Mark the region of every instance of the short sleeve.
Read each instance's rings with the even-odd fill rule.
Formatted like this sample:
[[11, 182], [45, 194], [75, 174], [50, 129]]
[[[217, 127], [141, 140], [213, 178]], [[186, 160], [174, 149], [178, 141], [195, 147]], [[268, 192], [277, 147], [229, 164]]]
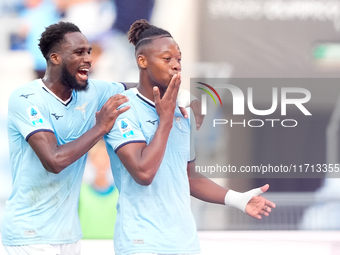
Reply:
[[113, 127], [109, 133], [105, 137], [106, 142], [111, 146], [113, 150], [117, 153], [118, 150], [125, 145], [130, 143], [134, 143], [147, 142], [140, 126], [140, 122], [136, 111], [130, 103], [128, 102], [121, 107], [130, 104], [131, 108], [125, 112], [119, 115]]
[[29, 137], [35, 133], [42, 131], [54, 132], [50, 120], [49, 115], [49, 111], [46, 105], [44, 105], [44, 100], [39, 98], [39, 94], [31, 90], [26, 88], [13, 92], [9, 99], [8, 110], [8, 116], [9, 128], [18, 130], [25, 139], [27, 141]]
[[121, 94], [126, 88], [124, 84], [123, 83], [109, 82], [97, 80], [91, 80], [91, 81], [94, 85], [97, 91], [99, 97], [98, 106], [98, 110], [100, 110], [105, 103], [110, 97], [115, 95], [117, 94]]

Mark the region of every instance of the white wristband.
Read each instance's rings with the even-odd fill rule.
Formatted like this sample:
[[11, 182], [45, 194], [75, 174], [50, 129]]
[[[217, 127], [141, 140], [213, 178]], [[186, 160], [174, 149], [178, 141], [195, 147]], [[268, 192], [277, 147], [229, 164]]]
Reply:
[[231, 190], [228, 191], [225, 197], [224, 201], [226, 205], [231, 206], [232, 206], [239, 209], [244, 212], [245, 212], [246, 206], [249, 201], [253, 196], [257, 196], [263, 193], [260, 188], [256, 188], [243, 193], [242, 193]]
[[177, 97], [177, 103], [179, 107], [183, 107], [185, 108], [189, 107], [191, 102], [197, 99], [197, 98], [192, 95], [191, 95], [189, 91], [183, 89], [179, 89]]

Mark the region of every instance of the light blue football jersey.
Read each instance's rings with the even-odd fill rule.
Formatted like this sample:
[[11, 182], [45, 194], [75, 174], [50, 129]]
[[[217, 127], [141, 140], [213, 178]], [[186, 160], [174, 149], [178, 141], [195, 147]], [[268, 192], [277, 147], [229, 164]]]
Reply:
[[185, 119], [176, 107], [175, 114], [164, 157], [159, 169], [151, 185], [145, 186], [139, 185], [131, 176], [119, 159], [116, 153], [121, 147], [129, 143], [144, 142], [149, 144], [155, 133], [159, 123], [159, 117], [156, 111], [154, 103], [141, 95], [136, 88], [122, 93], [130, 99], [128, 103], [132, 108], [119, 116], [113, 128], [105, 138], [111, 162], [111, 166], [116, 185], [120, 193], [117, 206], [117, 214], [114, 238], [116, 255], [126, 255], [136, 253], [187, 254], [195, 254], [200, 253], [200, 249], [196, 226], [190, 207], [190, 191], [187, 173], [187, 164], [190, 159], [190, 127], [189, 120]]
[[1, 228], [2, 241], [4, 245], [54, 244], [72, 243], [78, 241], [82, 236], [78, 213], [78, 202], [81, 183], [86, 160], [85, 155], [58, 174], [54, 174], [45, 170], [39, 159], [27, 141], [32, 134], [43, 131], [54, 133], [59, 145], [70, 142], [78, 138], [95, 125], [95, 113], [100, 109], [110, 96], [125, 91], [123, 84], [93, 80], [89, 80], [89, 89], [85, 92], [79, 92], [73, 91], [71, 99], [65, 102], [56, 97], [39, 78], [21, 87], [12, 93], [9, 100], [8, 121], [8, 130], [11, 168], [13, 180], [12, 184], [13, 188], [11, 195], [6, 203], [6, 207]]

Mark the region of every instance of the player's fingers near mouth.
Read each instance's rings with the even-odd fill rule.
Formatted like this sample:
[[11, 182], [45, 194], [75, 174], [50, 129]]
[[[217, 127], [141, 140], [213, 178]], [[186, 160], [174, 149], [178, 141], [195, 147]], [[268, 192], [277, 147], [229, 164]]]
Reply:
[[160, 93], [158, 87], [153, 87], [153, 94], [156, 106], [157, 104], [158, 106], [160, 99]]
[[173, 75], [171, 79], [168, 87], [166, 91], [166, 94], [170, 94], [168, 95], [172, 96], [175, 88], [177, 78], [177, 74]]
[[172, 96], [176, 98], [177, 99], [178, 92], [180, 87], [181, 81], [181, 74], [180, 72], [176, 74], [176, 77], [174, 87], [172, 94]]

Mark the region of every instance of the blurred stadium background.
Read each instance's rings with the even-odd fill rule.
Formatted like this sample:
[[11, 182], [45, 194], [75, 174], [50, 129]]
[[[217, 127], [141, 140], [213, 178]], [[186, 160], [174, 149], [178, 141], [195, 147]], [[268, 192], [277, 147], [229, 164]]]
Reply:
[[[37, 47], [37, 40], [44, 27], [59, 20], [71, 21], [78, 25], [93, 46], [93, 56], [94, 60], [91, 77], [105, 80], [134, 82], [138, 80], [138, 71], [134, 61], [133, 46], [128, 44], [125, 32], [134, 20], [147, 17], [154, 24], [170, 31], [181, 48], [183, 56], [183, 87], [189, 90], [191, 77], [222, 78], [314, 78], [333, 79], [340, 78], [340, 0], [174, 0], [170, 1], [156, 0], [0, 0], [0, 75], [1, 79], [0, 110], [0, 219], [11, 190], [11, 175], [9, 167], [6, 124], [7, 100], [13, 90], [24, 83], [36, 78], [43, 72], [44, 64]], [[339, 254], [340, 206], [340, 183], [338, 179], [321, 178], [315, 179], [302, 178], [294, 179], [233, 179], [219, 178], [214, 181], [238, 191], [242, 191], [268, 183], [272, 186], [266, 196], [277, 204], [277, 208], [269, 217], [259, 221], [253, 220], [232, 208], [206, 204], [193, 199], [192, 207], [202, 243], [203, 254], [225, 254], [229, 252], [260, 254], [273, 251], [277, 254]], [[276, 130], [226, 129], [224, 134], [206, 137], [205, 146], [197, 146], [197, 155], [203, 155], [208, 162], [222, 156], [226, 165], [253, 165], [268, 161], [280, 166], [283, 154], [287, 163], [295, 160], [299, 163], [339, 163], [339, 141], [338, 130], [340, 115], [340, 87], [313, 87], [319, 94], [312, 94], [313, 101], [310, 106], [313, 112], [313, 120], [302, 123], [303, 129], [298, 133], [284, 135]], [[107, 249], [112, 249], [112, 240], [83, 240], [83, 254], [92, 254], [102, 248], [101, 254], [109, 254]], [[91, 183], [94, 177], [89, 165], [84, 177], [85, 182]], [[212, 155], [209, 151], [210, 146], [219, 146], [220, 155]], [[268, 104], [267, 98], [259, 96], [265, 108]]]

